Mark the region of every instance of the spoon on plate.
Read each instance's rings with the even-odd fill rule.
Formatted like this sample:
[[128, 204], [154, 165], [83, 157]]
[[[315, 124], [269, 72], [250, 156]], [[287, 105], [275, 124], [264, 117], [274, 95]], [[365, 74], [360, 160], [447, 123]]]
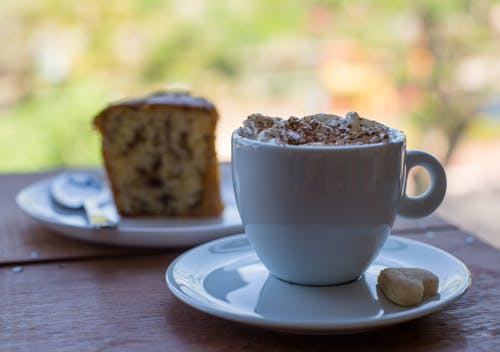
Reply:
[[84, 172], [65, 172], [54, 179], [50, 187], [50, 194], [55, 202], [64, 207], [71, 209], [84, 209], [89, 225], [94, 228], [112, 227], [117, 225], [117, 221], [106, 215], [99, 206], [110, 201], [111, 197], [109, 189], [102, 178], [90, 173]]

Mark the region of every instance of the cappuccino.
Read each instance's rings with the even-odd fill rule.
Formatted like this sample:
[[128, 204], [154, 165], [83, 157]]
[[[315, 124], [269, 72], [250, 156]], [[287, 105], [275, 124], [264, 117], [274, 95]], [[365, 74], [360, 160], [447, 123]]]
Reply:
[[[256, 114], [248, 117], [232, 136], [232, 162], [233, 184], [239, 211], [246, 234], [258, 257], [273, 276], [289, 282], [308, 285], [328, 285], [345, 283], [357, 279], [375, 259], [390, 233], [396, 214], [414, 218], [429, 215], [440, 205], [446, 191], [446, 178], [443, 168], [435, 158], [425, 152], [406, 149], [406, 141], [403, 133], [379, 123], [362, 118], [357, 113], [349, 113], [344, 117], [323, 114], [285, 120]], [[427, 170], [431, 178], [429, 189], [419, 197], [407, 197], [405, 187], [408, 170], [421, 165]]]
[[258, 141], [286, 145], [330, 145], [335, 146], [386, 143], [400, 140], [404, 137], [402, 133], [378, 122], [360, 117], [356, 112], [349, 112], [343, 117], [331, 114], [316, 114], [300, 118], [292, 116], [287, 119], [266, 116], [261, 114], [252, 114], [243, 122], [243, 126], [236, 130], [236, 134], [246, 138]]

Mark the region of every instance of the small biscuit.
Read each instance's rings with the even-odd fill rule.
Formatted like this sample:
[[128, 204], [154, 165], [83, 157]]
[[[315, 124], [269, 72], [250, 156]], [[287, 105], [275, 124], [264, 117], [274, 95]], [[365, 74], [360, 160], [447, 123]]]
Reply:
[[379, 273], [378, 280], [378, 286], [389, 300], [397, 304], [403, 306], [414, 306], [435, 295], [437, 292], [439, 281], [438, 277], [431, 272], [427, 270], [415, 268], [386, 268]]

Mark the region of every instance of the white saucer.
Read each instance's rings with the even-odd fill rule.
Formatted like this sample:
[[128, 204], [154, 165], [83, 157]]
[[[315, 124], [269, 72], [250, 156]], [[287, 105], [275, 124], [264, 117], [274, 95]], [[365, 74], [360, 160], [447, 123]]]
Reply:
[[[206, 313], [231, 320], [280, 331], [308, 334], [335, 334], [357, 332], [383, 327], [421, 317], [442, 308], [464, 293], [471, 285], [471, 276], [466, 266], [459, 260], [447, 252], [426, 244], [395, 236], [390, 237], [375, 262], [359, 280], [345, 285], [316, 287], [290, 284], [272, 277], [258, 259], [244, 235], [236, 235], [209, 242], [191, 249], [172, 262], [166, 273], [167, 284], [173, 294], [189, 305]], [[440, 279], [438, 295], [418, 306], [407, 308], [396, 305], [387, 300], [376, 288], [376, 282], [379, 271], [387, 267], [417, 267], [432, 270]]]
[[[29, 186], [20, 191], [16, 199], [18, 205], [22, 210], [47, 228], [63, 235], [81, 240], [114, 245], [144, 247], [165, 247], [188, 246], [197, 244], [220, 237], [242, 232], [243, 228], [234, 197], [229, 164], [220, 164], [221, 192], [225, 208], [221, 217], [194, 219], [140, 218], [121, 218], [116, 228], [93, 229], [88, 224], [83, 211], [69, 210], [54, 203], [49, 194], [49, 187], [53, 178], [40, 181]], [[119, 218], [114, 205], [111, 200], [109, 203], [102, 205], [103, 210], [112, 218]]]

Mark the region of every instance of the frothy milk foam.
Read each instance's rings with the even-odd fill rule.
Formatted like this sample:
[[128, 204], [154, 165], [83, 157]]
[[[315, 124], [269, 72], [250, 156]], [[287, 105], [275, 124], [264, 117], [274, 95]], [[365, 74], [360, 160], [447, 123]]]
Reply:
[[307, 116], [302, 118], [292, 117], [285, 119], [257, 114], [250, 115], [236, 132], [239, 136], [258, 141], [286, 145], [315, 145], [319, 146], [332, 145], [332, 146], [373, 144], [400, 141], [404, 136], [401, 132], [377, 122], [360, 117], [356, 112], [348, 112], [345, 117], [329, 114], [319, 114]]

